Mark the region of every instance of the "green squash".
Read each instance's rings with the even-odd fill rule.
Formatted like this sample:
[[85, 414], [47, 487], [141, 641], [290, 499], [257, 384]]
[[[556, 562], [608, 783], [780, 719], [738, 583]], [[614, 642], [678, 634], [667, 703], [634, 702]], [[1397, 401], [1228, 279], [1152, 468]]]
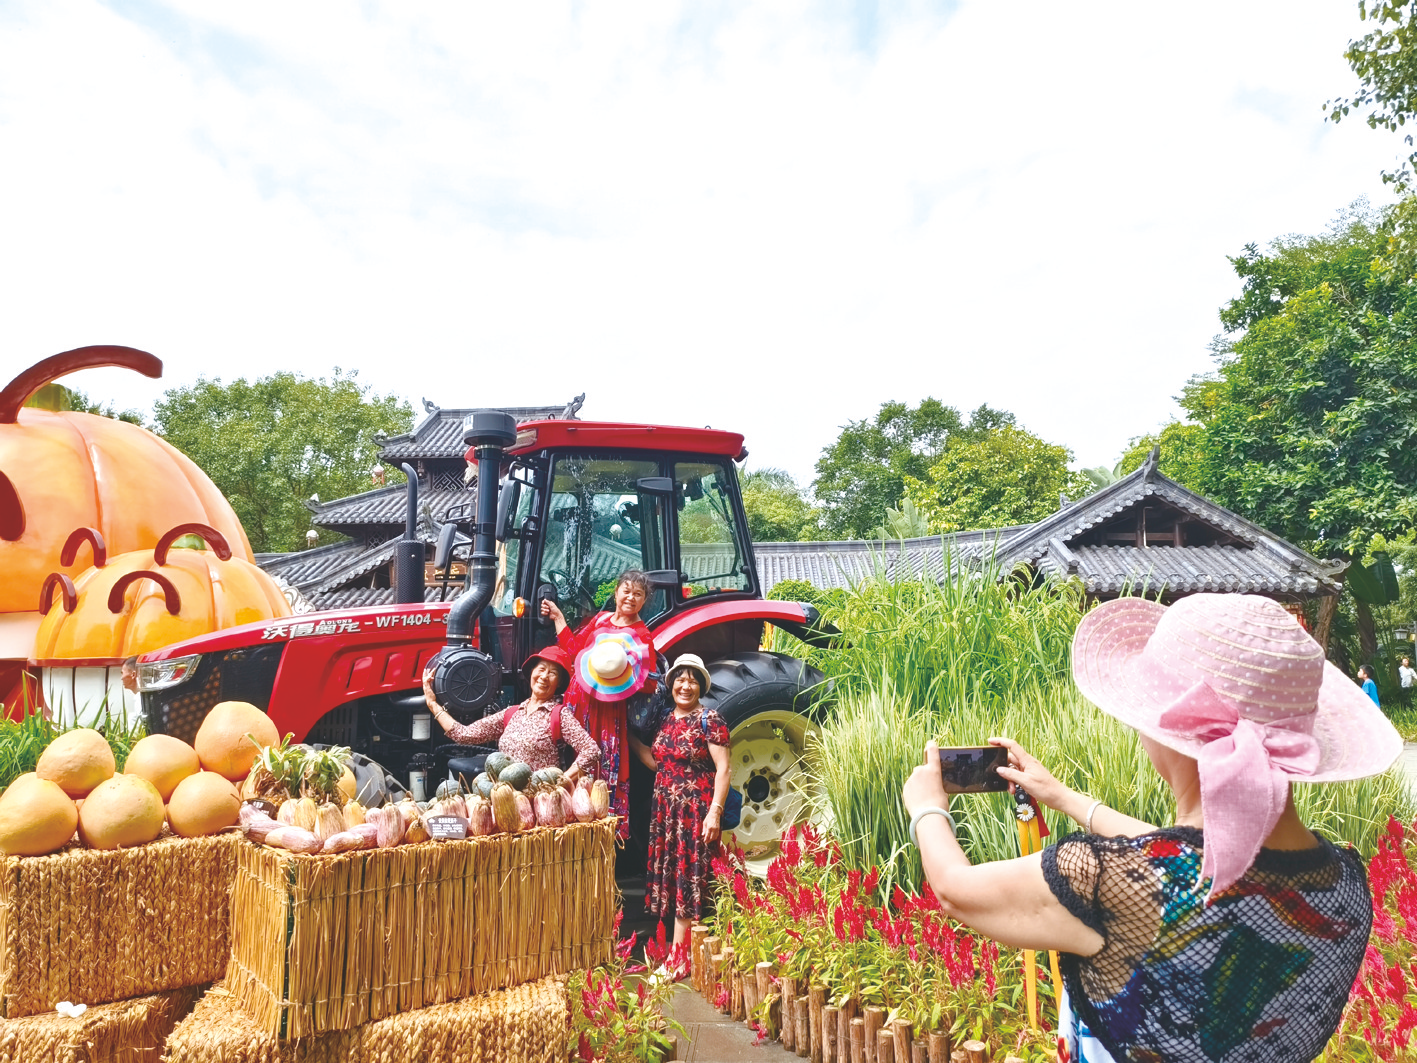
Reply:
[[485, 771], [495, 781], [500, 780], [500, 773], [508, 766], [515, 762], [510, 756], [498, 750], [488, 755], [485, 762]]
[[530, 766], [522, 762], [513, 762], [501, 770], [498, 776], [497, 782], [505, 782], [517, 790], [525, 790], [531, 780], [533, 772]]
[[471, 785], [473, 793], [484, 798], [490, 798], [491, 792], [495, 782], [488, 772], [484, 771], [473, 780]]

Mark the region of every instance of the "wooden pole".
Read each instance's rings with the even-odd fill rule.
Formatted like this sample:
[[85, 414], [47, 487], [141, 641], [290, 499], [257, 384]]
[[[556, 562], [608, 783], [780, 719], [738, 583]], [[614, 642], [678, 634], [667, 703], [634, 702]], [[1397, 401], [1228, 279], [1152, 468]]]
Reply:
[[742, 1006], [744, 1014], [744, 1019], [750, 1021], [759, 1008], [760, 998], [758, 992], [758, 983], [755, 970], [742, 975]]
[[840, 1049], [839, 1026], [840, 1011], [837, 1007], [829, 1005], [822, 1008], [823, 1047], [823, 1063], [844, 1063], [840, 1059]]
[[963, 1043], [962, 1047], [966, 1056], [967, 1063], [989, 1063], [987, 1046], [982, 1042], [975, 1040], [968, 1040]]
[[908, 1020], [898, 1019], [893, 1023], [894, 1037], [894, 1056], [898, 1063], [911, 1063], [912, 1023]]
[[912, 1063], [929, 1063], [928, 1047], [925, 1040], [915, 1040], [912, 1044]]
[[797, 991], [796, 979], [785, 976], [781, 980], [780, 988], [781, 998], [781, 1026], [782, 1030], [781, 1041], [784, 1048], [790, 1051], [795, 1051], [796, 1033], [795, 1010]]
[[703, 942], [710, 932], [709, 927], [703, 924], [696, 924], [691, 927], [690, 947], [692, 979], [692, 984], [695, 989], [702, 992], [702, 983], [704, 968], [702, 949]]
[[864, 1010], [867, 1063], [883, 1063], [877, 1059], [877, 1035], [883, 1024], [886, 1013], [883, 1008], [871, 1006]]
[[850, 1020], [848, 1039], [850, 1063], [865, 1063], [865, 1023], [863, 1018], [854, 1017]]
[[721, 1014], [732, 1016], [733, 1012], [732, 992], [733, 988], [734, 950], [731, 946], [725, 946], [721, 955], [721, 960], [719, 984], [719, 996], [724, 1001], [718, 1008]]
[[894, 1038], [892, 1032], [886, 1028], [879, 1028], [877, 1032], [876, 1055], [876, 1063], [894, 1063]]
[[850, 1042], [850, 1024], [856, 1016], [858, 1008], [858, 1003], [855, 997], [849, 997], [840, 1007], [838, 1041], [839, 1047], [838, 1052], [841, 1057], [841, 1063], [848, 1063], [845, 1057], [848, 1055]]
[[950, 1063], [951, 1049], [951, 1043], [949, 1033], [945, 1031], [932, 1031], [928, 1037], [928, 1045], [929, 1063]]
[[795, 1028], [795, 1052], [798, 1057], [809, 1057], [811, 1049], [810, 1018], [810, 997], [804, 994], [797, 997], [794, 1008]]
[[704, 961], [704, 977], [701, 981], [700, 992], [711, 1005], [716, 995], [716, 985], [711, 984], [713, 980], [713, 956], [718, 953], [721, 943], [721, 939], [715, 935], [706, 936], [702, 944]]
[[727, 971], [723, 963], [723, 956], [720, 952], [710, 957], [710, 992], [709, 1003], [715, 1010], [719, 1010], [717, 1002], [723, 994], [723, 991], [727, 984]]
[[809, 1022], [811, 1042], [809, 1056], [812, 1063], [823, 1063], [824, 1057], [823, 1051], [824, 1045], [823, 1012], [827, 996], [827, 988], [821, 985], [812, 985], [809, 990]]
[[748, 1013], [747, 1006], [747, 982], [744, 978], [742, 972], [735, 967], [733, 974], [732, 1005], [732, 1016], [737, 1021], [746, 1021]]

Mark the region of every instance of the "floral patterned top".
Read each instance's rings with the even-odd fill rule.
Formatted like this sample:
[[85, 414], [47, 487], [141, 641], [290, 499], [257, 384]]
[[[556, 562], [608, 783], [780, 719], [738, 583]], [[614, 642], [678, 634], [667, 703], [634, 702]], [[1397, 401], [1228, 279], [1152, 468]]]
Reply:
[[[1094, 956], [1059, 955], [1074, 1037], [1065, 1028], [1058, 1059], [1077, 1063], [1101, 1058], [1133, 1063], [1287, 1063], [1314, 1059], [1335, 1030], [1365, 954], [1373, 913], [1365, 869], [1357, 854], [1321, 839], [1317, 848], [1293, 851], [1263, 849], [1245, 876], [1206, 904], [1210, 880], [1201, 876], [1203, 833], [1190, 827], [1171, 827], [1132, 838], [1073, 834], [1043, 851], [1043, 873], [1052, 892], [1069, 911], [1103, 937], [1104, 945]], [[1086, 1042], [1093, 1037], [1109, 1056], [1088, 1052]]]
[[697, 797], [706, 808], [712, 801], [716, 768], [709, 751], [709, 743], [726, 747], [730, 744], [728, 726], [715, 710], [698, 709], [682, 718], [671, 712], [665, 719], [651, 749], [656, 765], [655, 792], [671, 798]]
[[547, 767], [560, 767], [559, 749], [550, 732], [551, 705], [556, 703], [561, 709], [561, 738], [576, 751], [575, 765], [585, 775], [600, 761], [600, 749], [566, 706], [560, 702], [544, 704], [536, 708], [527, 708], [529, 700], [522, 704], [504, 729], [505, 710], [497, 709], [473, 724], [453, 726], [448, 732], [449, 737], [461, 744], [488, 744], [495, 738], [501, 751], [529, 765], [535, 770]]

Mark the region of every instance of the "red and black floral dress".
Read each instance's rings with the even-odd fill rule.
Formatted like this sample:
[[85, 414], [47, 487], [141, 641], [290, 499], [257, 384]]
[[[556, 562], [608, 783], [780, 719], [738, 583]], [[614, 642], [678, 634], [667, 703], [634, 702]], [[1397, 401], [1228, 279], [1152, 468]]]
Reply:
[[651, 748], [657, 767], [653, 792], [646, 884], [646, 910], [662, 918], [698, 919], [705, 904], [712, 852], [702, 839], [704, 821], [713, 799], [716, 768], [709, 751], [709, 744], [729, 747], [729, 729], [720, 715], [713, 710], [698, 709], [682, 718], [669, 714]]

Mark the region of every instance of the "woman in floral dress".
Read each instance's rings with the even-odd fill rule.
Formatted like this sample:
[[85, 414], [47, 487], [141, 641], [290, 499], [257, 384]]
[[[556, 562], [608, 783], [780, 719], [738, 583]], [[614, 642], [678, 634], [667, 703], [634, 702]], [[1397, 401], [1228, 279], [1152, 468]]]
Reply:
[[655, 772], [648, 853], [645, 908], [662, 920], [674, 916], [674, 944], [685, 942], [691, 923], [699, 918], [706, 904], [711, 855], [718, 849], [721, 819], [730, 784], [730, 743], [728, 726], [716, 711], [701, 707], [700, 694], [709, 690], [710, 678], [701, 658], [687, 653], [677, 659], [666, 677], [674, 702], [673, 712], [666, 717], [650, 751], [641, 758]]
[[[629, 747], [638, 755], [643, 746], [628, 732], [627, 703], [635, 694], [654, 690], [653, 668], [657, 658], [649, 629], [639, 617], [650, 591], [647, 575], [638, 570], [627, 570], [620, 575], [614, 597], [614, 611], [597, 613], [573, 633], [560, 607], [549, 599], [542, 602], [541, 613], [555, 623], [558, 644], [574, 661], [566, 703], [601, 750], [600, 762], [592, 777], [604, 779], [610, 789], [610, 812], [619, 817], [618, 832], [622, 840], [628, 836]], [[617, 674], [599, 674], [594, 666], [603, 650], [612, 650], [611, 658], [624, 662]]]

